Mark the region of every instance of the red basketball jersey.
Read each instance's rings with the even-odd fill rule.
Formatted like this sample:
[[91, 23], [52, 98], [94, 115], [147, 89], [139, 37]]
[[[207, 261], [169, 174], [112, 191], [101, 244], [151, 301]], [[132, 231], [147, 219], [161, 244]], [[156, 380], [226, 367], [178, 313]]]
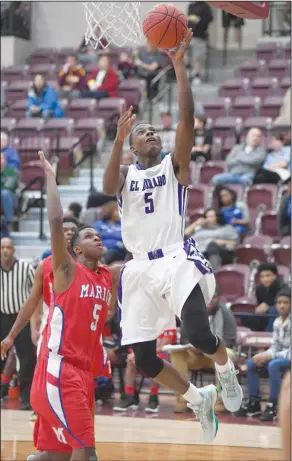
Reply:
[[102, 329], [107, 317], [108, 307], [111, 299], [112, 281], [112, 276], [110, 270], [105, 267], [99, 267], [97, 272], [93, 272], [83, 265], [76, 263], [76, 271], [74, 279], [69, 288], [63, 293], [53, 293], [51, 300], [48, 323], [44, 335], [42, 347], [42, 353], [48, 352], [64, 357], [65, 360], [79, 368], [98, 371], [96, 361], [100, 362], [101, 370], [103, 365], [103, 355], [101, 343]]
[[48, 256], [48, 257], [44, 259], [42, 263], [43, 273], [43, 299], [46, 305], [50, 307], [50, 301], [52, 285], [52, 278], [51, 280], [53, 270], [52, 263], [52, 256]]

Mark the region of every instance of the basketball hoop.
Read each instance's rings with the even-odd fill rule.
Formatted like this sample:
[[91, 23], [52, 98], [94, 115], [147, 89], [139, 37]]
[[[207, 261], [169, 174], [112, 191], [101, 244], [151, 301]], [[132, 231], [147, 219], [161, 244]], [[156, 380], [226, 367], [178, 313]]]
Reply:
[[121, 47], [127, 44], [139, 44], [142, 33], [139, 14], [140, 8], [140, 2], [107, 2], [100, 1], [96, 2], [83, 2], [84, 10], [87, 23], [87, 29], [85, 33], [86, 44], [90, 43], [95, 49], [99, 46], [105, 48], [111, 44]]

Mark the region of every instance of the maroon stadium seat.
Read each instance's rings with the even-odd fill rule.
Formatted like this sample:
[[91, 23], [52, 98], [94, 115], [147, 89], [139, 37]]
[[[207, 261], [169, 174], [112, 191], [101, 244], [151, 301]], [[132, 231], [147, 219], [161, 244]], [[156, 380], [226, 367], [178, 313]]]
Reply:
[[[101, 129], [104, 133], [105, 128], [104, 125], [104, 120], [99, 118], [87, 118], [85, 119], [81, 119], [77, 120], [74, 129], [74, 136], [79, 138], [87, 133], [91, 135], [91, 140], [93, 144], [96, 144], [100, 136], [99, 134]], [[82, 147], [88, 147], [90, 143], [90, 140], [87, 136], [82, 142]]]
[[283, 101], [283, 97], [281, 96], [269, 96], [263, 99], [261, 110], [261, 115], [265, 117], [269, 117], [274, 118], [278, 117]]
[[219, 90], [219, 96], [222, 97], [228, 97], [232, 100], [239, 96], [243, 96], [248, 94], [249, 85], [250, 83], [248, 79], [236, 78], [232, 79], [231, 79], [224, 81]]
[[[244, 296], [237, 299], [231, 304], [230, 308], [233, 313], [239, 313], [243, 312], [250, 313], [254, 313], [256, 305], [256, 299], [252, 297]], [[247, 328], [247, 329], [246, 334], [251, 331], [251, 330]], [[241, 328], [245, 328], [247, 327], [239, 327]]]
[[223, 143], [221, 151], [221, 157], [224, 161], [230, 152], [232, 148], [236, 145], [236, 141], [235, 136], [229, 136], [223, 139]]
[[246, 295], [248, 287], [249, 276], [250, 272], [249, 266], [240, 264], [234, 264], [228, 265], [222, 267], [217, 270], [215, 275], [217, 284], [219, 288], [221, 296], [225, 298], [228, 302], [232, 302], [241, 297]]
[[193, 185], [189, 188], [188, 205], [188, 210], [192, 210], [200, 208], [205, 208], [209, 189], [208, 185], [204, 184], [199, 184], [197, 185]]
[[45, 125], [43, 130], [46, 137], [51, 137], [49, 138], [56, 137], [58, 133], [59, 136], [68, 136], [73, 133], [74, 124], [74, 120], [71, 118], [51, 118], [53, 119], [48, 119]]
[[254, 127], [256, 127], [260, 129], [264, 132], [268, 132], [267, 131], [270, 127], [272, 123], [272, 119], [269, 117], [265, 117], [259, 116], [257, 117], [248, 117], [244, 122], [243, 127], [244, 131], [248, 131], [250, 129]]
[[37, 74], [39, 74], [43, 75], [45, 79], [53, 78], [56, 74], [56, 68], [55, 64], [45, 63], [40, 64], [30, 65], [29, 73], [33, 79]]
[[232, 114], [235, 117], [240, 117], [243, 119], [259, 115], [260, 106], [261, 104], [261, 100], [259, 97], [249, 96], [238, 96], [240, 97], [236, 97], [233, 103]]
[[44, 119], [40, 118], [23, 118], [18, 121], [16, 127], [15, 126], [14, 136], [16, 136], [20, 138], [38, 136], [42, 130], [45, 124]]
[[46, 152], [50, 151], [50, 140], [46, 138], [40, 137], [29, 137], [20, 139], [19, 145], [16, 147], [19, 152], [23, 163], [31, 161], [37, 161], [39, 158], [38, 153], [40, 150], [44, 150]]
[[261, 77], [253, 80], [251, 93], [253, 96], [257, 96], [261, 98], [263, 98], [270, 95], [276, 95], [279, 87], [279, 82], [277, 78], [269, 77]]
[[268, 235], [272, 237], [274, 241], [280, 239], [278, 230], [277, 225], [276, 216], [276, 212], [274, 211], [269, 211], [264, 213], [261, 219], [261, 233], [265, 235]]
[[120, 112], [121, 110], [122, 104], [126, 100], [122, 98], [103, 98], [105, 99], [101, 99], [97, 107], [96, 106], [95, 114], [98, 117], [105, 119], [106, 121], [113, 118], [114, 117], [119, 117]]
[[211, 118], [224, 117], [229, 115], [231, 107], [231, 99], [227, 97], [216, 97], [211, 100], [211, 101], [204, 103], [204, 108], [205, 114], [206, 116]]
[[211, 181], [213, 177], [217, 174], [223, 173], [225, 170], [225, 165], [223, 161], [210, 161], [205, 163], [202, 167], [200, 171], [200, 183], [207, 184]]
[[134, 79], [126, 79], [121, 82], [118, 89], [118, 97], [121, 98], [125, 99], [128, 108], [131, 104], [136, 111], [137, 111], [142, 97], [140, 81], [137, 79], [132, 78]]
[[52, 63], [54, 62], [54, 58], [56, 54], [56, 49], [54, 48], [39, 48], [32, 53], [30, 57], [30, 64], [32, 65], [45, 64]]
[[274, 60], [271, 60], [268, 65], [268, 73], [270, 77], [277, 77], [280, 81], [283, 77], [288, 76], [289, 68], [289, 64], [287, 60], [283, 59], [280, 60], [278, 59]]
[[12, 104], [18, 100], [23, 99], [27, 97], [28, 91], [31, 85], [31, 81], [27, 80], [15, 80], [8, 84], [8, 85], [6, 89], [6, 96], [7, 102], [8, 104]]
[[290, 284], [291, 275], [290, 271], [290, 267], [288, 266], [283, 265], [279, 265], [277, 266], [279, 275], [282, 277], [285, 282], [289, 282]]
[[288, 60], [291, 60], [291, 39], [286, 45], [284, 51], [284, 58]]
[[235, 117], [219, 117], [214, 121], [213, 128], [213, 136], [218, 137], [225, 138], [229, 136], [235, 136], [235, 130], [242, 121], [242, 119], [238, 119]]
[[97, 103], [95, 99], [79, 98], [75, 99], [70, 102], [67, 108], [67, 114], [68, 118], [72, 118], [77, 119], [82, 118], [86, 118], [94, 116], [94, 114]]
[[237, 263], [249, 265], [252, 261], [257, 260], [257, 261], [261, 262], [265, 261], [266, 257], [266, 255], [264, 249], [253, 245], [247, 244], [240, 244], [242, 245], [238, 245], [235, 251], [236, 259]]
[[265, 67], [265, 62], [263, 61], [254, 60], [250, 60], [241, 65], [240, 67], [236, 72], [236, 77], [244, 78], [248, 78], [252, 80], [257, 77], [262, 76], [260, 75], [264, 73]]
[[27, 107], [27, 99], [20, 99], [22, 100], [18, 100], [11, 105], [8, 110], [9, 116], [12, 117], [16, 118], [18, 120], [25, 117], [25, 115]]
[[270, 247], [273, 243], [273, 238], [268, 235], [259, 235], [257, 236], [248, 236], [244, 238], [243, 243], [243, 244], [247, 244], [251, 245], [255, 247], [264, 248], [266, 245], [266, 247]]
[[28, 73], [29, 67], [28, 65], [12, 65], [14, 66], [4, 67], [1, 71], [1, 80], [6, 80], [10, 82], [14, 80], [18, 81], [23, 79], [26, 78]]
[[230, 189], [235, 192], [236, 195], [238, 200], [241, 200], [243, 195], [244, 190], [244, 186], [240, 184], [227, 184], [226, 186]]
[[199, 209], [194, 209], [190, 210], [188, 214], [190, 219], [191, 224], [192, 223], [196, 221], [198, 219], [202, 217], [203, 217], [205, 210], [204, 208], [197, 208]]
[[262, 60], [267, 62], [271, 60], [276, 58], [281, 52], [282, 51], [282, 47], [280, 43], [278, 42], [271, 42], [269, 43], [261, 43], [257, 45], [256, 52], [256, 57], [258, 61]]
[[256, 208], [262, 204], [266, 205], [267, 209], [274, 209], [276, 203], [277, 191], [277, 186], [272, 184], [258, 184], [253, 186], [248, 190], [247, 197], [247, 203], [249, 208]]
[[285, 245], [286, 246], [281, 246], [277, 248], [273, 249], [273, 256], [277, 265], [283, 265], [288, 267], [291, 263], [291, 246]]
[[[40, 162], [38, 161], [30, 161], [22, 165], [21, 172], [21, 183], [26, 186], [29, 182], [38, 177], [43, 178], [45, 182], [45, 175], [44, 170]], [[40, 190], [40, 182], [38, 181], [31, 186], [30, 190]]]
[[253, 331], [255, 332], [248, 333], [243, 340], [242, 345], [242, 347], [251, 349], [250, 350], [254, 349], [267, 349], [271, 347], [273, 340], [273, 333], [271, 332], [261, 332]]
[[16, 124], [16, 120], [15, 118], [5, 117], [3, 118], [1, 118], [1, 130], [9, 134], [13, 134], [13, 130], [15, 129]]
[[[70, 152], [72, 148], [78, 141], [78, 137], [70, 136], [69, 137], [65, 136], [61, 136], [57, 145], [57, 139], [52, 139], [50, 148], [51, 152], [59, 157], [59, 169], [66, 170], [71, 167], [72, 163], [72, 158]], [[74, 151], [74, 160], [78, 160], [82, 157], [81, 146], [78, 144]]]

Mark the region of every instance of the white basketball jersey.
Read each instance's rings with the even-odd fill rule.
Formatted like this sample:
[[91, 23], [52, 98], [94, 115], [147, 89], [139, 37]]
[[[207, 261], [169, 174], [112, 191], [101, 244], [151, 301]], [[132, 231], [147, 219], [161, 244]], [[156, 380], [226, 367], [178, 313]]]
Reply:
[[188, 188], [179, 184], [177, 179], [174, 173], [171, 155], [167, 155], [160, 164], [148, 169], [140, 169], [138, 164], [129, 166], [127, 176], [120, 197], [119, 204], [121, 216], [122, 232], [122, 237], [124, 244], [128, 251], [135, 254], [139, 254], [157, 250], [183, 241], [184, 231], [184, 220], [187, 202]]

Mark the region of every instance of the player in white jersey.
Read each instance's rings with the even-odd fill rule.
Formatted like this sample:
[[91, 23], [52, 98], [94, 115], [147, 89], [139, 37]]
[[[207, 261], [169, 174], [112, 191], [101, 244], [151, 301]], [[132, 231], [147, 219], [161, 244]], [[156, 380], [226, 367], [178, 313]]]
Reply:
[[[127, 112], [124, 107], [119, 120], [117, 135], [109, 162], [105, 170], [103, 180], [104, 192], [110, 195], [117, 193], [121, 210], [122, 234], [124, 244], [133, 255], [133, 259], [125, 265], [121, 272], [119, 296], [122, 310], [122, 344], [131, 344], [135, 355], [136, 367], [159, 383], [170, 388], [184, 397], [200, 420], [205, 441], [212, 441], [217, 433], [218, 423], [214, 410], [218, 390], [212, 385], [200, 389], [183, 379], [173, 367], [156, 356], [156, 338], [169, 326], [174, 313], [182, 320], [188, 339], [193, 346], [214, 360], [222, 389], [223, 402], [229, 411], [239, 410], [242, 400], [242, 391], [237, 380], [234, 365], [228, 358], [223, 340], [211, 333], [206, 306], [212, 299], [215, 288], [215, 279], [210, 266], [198, 249], [193, 238], [184, 243], [184, 216], [186, 209], [190, 156], [193, 144], [194, 102], [184, 63], [184, 56], [193, 34], [189, 29], [184, 43], [177, 50], [168, 53], [173, 63], [178, 85], [179, 123], [177, 129], [174, 151], [161, 160], [161, 139], [152, 126], [142, 123], [132, 129], [135, 119], [131, 107]], [[131, 150], [137, 157], [137, 164], [129, 166], [120, 165], [124, 141], [129, 134]]]

